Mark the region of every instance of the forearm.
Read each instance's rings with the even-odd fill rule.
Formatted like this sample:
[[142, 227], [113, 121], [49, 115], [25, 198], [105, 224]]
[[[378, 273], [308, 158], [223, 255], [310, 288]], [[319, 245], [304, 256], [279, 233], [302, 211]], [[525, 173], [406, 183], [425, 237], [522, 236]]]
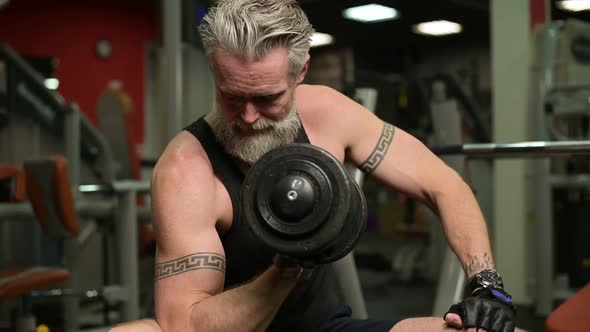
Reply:
[[457, 175], [457, 179], [449, 180], [451, 183], [445, 184], [445, 190], [434, 196], [435, 205], [442, 223], [445, 234], [451, 247], [458, 257], [468, 278], [481, 271], [487, 269], [495, 269], [487, 227], [481, 210], [472, 192], [471, 188]]
[[228, 290], [206, 299], [194, 305], [191, 312], [191, 327], [199, 331], [265, 331], [283, 302], [297, 282], [299, 269], [282, 270], [273, 265], [262, 274], [250, 283]]

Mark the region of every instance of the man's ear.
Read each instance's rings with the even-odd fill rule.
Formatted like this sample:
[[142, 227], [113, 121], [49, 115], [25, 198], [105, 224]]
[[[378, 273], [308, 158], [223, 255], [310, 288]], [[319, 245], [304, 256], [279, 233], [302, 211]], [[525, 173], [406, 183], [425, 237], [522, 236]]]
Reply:
[[297, 84], [301, 84], [303, 81], [307, 73], [310, 61], [310, 56], [311, 55], [307, 54], [306, 60], [302, 69], [298, 76], [297, 80]]

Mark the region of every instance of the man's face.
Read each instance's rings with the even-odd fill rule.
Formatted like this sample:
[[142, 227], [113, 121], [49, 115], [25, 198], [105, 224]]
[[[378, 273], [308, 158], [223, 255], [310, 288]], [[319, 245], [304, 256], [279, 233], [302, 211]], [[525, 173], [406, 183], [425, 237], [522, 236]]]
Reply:
[[212, 116], [210, 125], [218, 138], [230, 154], [248, 163], [253, 163], [263, 154], [273, 148], [294, 141], [300, 126], [300, 122], [295, 110], [295, 88], [303, 79], [305, 70], [296, 78], [289, 71], [288, 50], [283, 48], [279, 48], [270, 52], [267, 56], [257, 60], [246, 60], [232, 55], [220, 49], [214, 55], [211, 60], [211, 66], [215, 84], [218, 109]]
[[242, 135], [246, 135], [250, 133], [247, 129], [259, 119], [264, 118], [277, 121], [283, 119], [292, 108], [294, 91], [298, 82], [289, 72], [288, 50], [284, 48], [277, 48], [261, 59], [255, 60], [246, 60], [232, 55], [219, 48], [211, 59], [211, 66], [215, 83], [219, 111], [223, 114], [224, 118], [229, 121], [239, 119], [244, 126]]

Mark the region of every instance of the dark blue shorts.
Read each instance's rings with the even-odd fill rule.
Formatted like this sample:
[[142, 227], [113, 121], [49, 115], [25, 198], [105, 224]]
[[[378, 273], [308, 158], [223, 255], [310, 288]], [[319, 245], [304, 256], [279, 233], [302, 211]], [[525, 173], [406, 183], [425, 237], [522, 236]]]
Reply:
[[322, 324], [315, 332], [387, 332], [399, 321], [393, 320], [358, 319], [351, 318], [352, 310], [350, 306], [346, 305], [339, 305], [333, 312]]

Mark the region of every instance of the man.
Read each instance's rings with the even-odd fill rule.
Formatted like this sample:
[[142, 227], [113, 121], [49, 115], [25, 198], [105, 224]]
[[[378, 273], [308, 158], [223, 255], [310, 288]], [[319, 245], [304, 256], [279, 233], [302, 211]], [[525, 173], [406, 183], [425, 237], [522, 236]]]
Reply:
[[[513, 330], [514, 311], [501, 289], [501, 283], [487, 284], [496, 277], [486, 226], [483, 217], [470, 189], [463, 180], [416, 139], [398, 128], [383, 122], [354, 101], [327, 87], [302, 85], [309, 63], [309, 40], [313, 29], [295, 0], [222, 0], [208, 13], [200, 30], [215, 82], [218, 109], [180, 132], [169, 144], [155, 168], [152, 183], [153, 218], [157, 235], [157, 247], [155, 293], [156, 321], [145, 321], [121, 327], [140, 330], [191, 331], [312, 331], [318, 328], [323, 331], [443, 331], [466, 327], [481, 327], [496, 331]], [[273, 254], [252, 237], [240, 221], [239, 192], [244, 172], [265, 153], [276, 147], [297, 141], [307, 142], [327, 150], [343, 163], [345, 156], [365, 171], [388, 185], [425, 203], [440, 216], [447, 239], [479, 293], [456, 306], [444, 317], [415, 318], [399, 321], [352, 320], [346, 310], [334, 311], [342, 300], [333, 289], [333, 271], [330, 265], [319, 266], [303, 279], [300, 268], [285, 268], [273, 263]]]

